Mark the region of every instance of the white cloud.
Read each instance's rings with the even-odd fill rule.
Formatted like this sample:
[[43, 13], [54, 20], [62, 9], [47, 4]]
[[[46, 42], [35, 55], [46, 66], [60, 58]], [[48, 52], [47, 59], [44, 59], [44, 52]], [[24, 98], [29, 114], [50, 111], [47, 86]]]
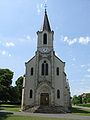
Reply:
[[87, 78], [90, 78], [90, 75], [88, 74], [84, 76]]
[[29, 35], [24, 35], [24, 37], [18, 38], [18, 41], [21, 42], [31, 42], [31, 36]]
[[3, 47], [12, 47], [16, 45], [11, 41], [13, 41], [15, 40], [15, 38], [10, 38], [2, 36], [0, 36], [0, 45]]
[[11, 54], [7, 55], [10, 57], [11, 57]]
[[86, 70], [88, 71], [86, 72], [90, 72], [90, 68]]
[[48, 0], [45, 0], [45, 2], [46, 4]]
[[28, 34], [26, 37], [27, 40], [31, 40], [31, 38]]
[[1, 52], [2, 55], [6, 55], [6, 51], [4, 50], [2, 51]]
[[83, 68], [87, 65], [82, 64], [81, 67], [82, 68]]
[[70, 65], [75, 66], [74, 62], [73, 64]]
[[90, 42], [90, 37], [80, 37], [79, 39], [79, 43], [82, 44], [86, 45], [87, 44]]
[[66, 36], [65, 36], [63, 40], [65, 40], [63, 41], [68, 43], [68, 45], [71, 45], [77, 42], [77, 39], [76, 38], [72, 39], [71, 39]]
[[69, 45], [75, 44], [76, 43], [86, 45], [90, 43], [90, 37], [89, 36], [81, 37], [83, 36], [75, 38], [69, 38], [68, 36], [64, 36], [66, 37], [63, 37], [63, 41], [67, 43]]
[[83, 64], [81, 65], [80, 66], [80, 67], [85, 69], [85, 71], [90, 72], [90, 64]]
[[71, 60], [76, 61], [76, 59], [74, 58]]
[[5, 46], [8, 47], [12, 47], [16, 45], [12, 42], [6, 42]]
[[6, 56], [11, 57], [11, 55], [8, 51], [4, 50], [1, 51], [0, 49], [0, 53], [2, 56]]

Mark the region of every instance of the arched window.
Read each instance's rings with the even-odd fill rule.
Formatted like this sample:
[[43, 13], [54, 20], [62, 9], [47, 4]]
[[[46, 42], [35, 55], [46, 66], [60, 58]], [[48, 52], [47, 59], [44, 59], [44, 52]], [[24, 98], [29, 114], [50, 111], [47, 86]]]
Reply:
[[48, 64], [45, 60], [42, 64], [41, 68], [42, 67], [42, 69], [41, 69], [42, 71], [42, 75], [48, 75]]
[[33, 74], [33, 66], [31, 69], [31, 77]]
[[30, 98], [32, 98], [33, 94], [33, 92], [31, 88], [30, 90]]
[[44, 75], [44, 63], [42, 63], [42, 75]]
[[57, 97], [59, 100], [60, 96], [60, 90], [58, 88], [57, 93]]
[[45, 72], [47, 76], [48, 74], [48, 63], [46, 63], [46, 71]]
[[56, 70], [56, 75], [59, 75], [59, 67], [57, 67]]
[[47, 44], [47, 35], [48, 34], [44, 33], [43, 38], [43, 44]]

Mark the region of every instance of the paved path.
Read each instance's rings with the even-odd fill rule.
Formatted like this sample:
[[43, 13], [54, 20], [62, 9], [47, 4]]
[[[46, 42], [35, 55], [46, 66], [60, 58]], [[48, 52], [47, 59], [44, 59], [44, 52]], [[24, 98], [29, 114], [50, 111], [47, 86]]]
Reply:
[[36, 113], [22, 112], [14, 112], [2, 110], [1, 109], [0, 114], [6, 114], [4, 113], [9, 114], [17, 115], [24, 116], [35, 116], [44, 117], [57, 118], [64, 118], [74, 120], [90, 120], [90, 116], [83, 116], [71, 114], [46, 114]]
[[90, 110], [90, 107], [86, 107], [78, 106], [74, 106], [72, 107], [79, 108], [86, 110]]

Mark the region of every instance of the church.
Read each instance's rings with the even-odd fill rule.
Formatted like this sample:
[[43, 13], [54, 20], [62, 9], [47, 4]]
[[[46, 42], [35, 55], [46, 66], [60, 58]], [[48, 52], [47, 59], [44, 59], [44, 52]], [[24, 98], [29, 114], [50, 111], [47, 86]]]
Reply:
[[55, 111], [57, 108], [58, 110], [63, 108], [63, 111], [68, 112], [69, 112], [71, 107], [70, 94], [70, 89], [67, 77], [65, 71], [65, 62], [64, 62], [59, 58], [55, 55], [55, 52], [53, 46], [54, 36], [54, 32], [51, 28], [46, 9], [45, 10], [43, 22], [43, 23], [40, 29], [37, 33], [37, 51], [35, 52], [35, 56], [32, 58], [27, 62], [25, 64], [26, 69], [23, 82], [22, 97], [22, 102], [21, 109], [25, 111], [26, 110], [33, 107], [38, 106], [42, 106], [55, 107]]

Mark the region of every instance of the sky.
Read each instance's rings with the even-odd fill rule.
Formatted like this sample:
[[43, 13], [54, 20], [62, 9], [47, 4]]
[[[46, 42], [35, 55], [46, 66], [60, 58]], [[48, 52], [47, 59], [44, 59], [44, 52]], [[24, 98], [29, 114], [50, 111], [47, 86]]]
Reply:
[[40, 28], [43, 21], [44, 13], [44, 7], [46, 3], [47, 5], [47, 10], [48, 16], [50, 23], [51, 28], [54, 32], [54, 49], [58, 57], [65, 62], [65, 71], [67, 74], [67, 79], [68, 77], [70, 87], [71, 95], [78, 95], [83, 93], [90, 92], [90, 0], [38, 0], [0, 0], [0, 68], [8, 68], [14, 72], [13, 83], [14, 86], [16, 81], [18, 77], [25, 74], [25, 62], [26, 62], [34, 56], [37, 49], [37, 36], [36, 32], [41, 29]]

